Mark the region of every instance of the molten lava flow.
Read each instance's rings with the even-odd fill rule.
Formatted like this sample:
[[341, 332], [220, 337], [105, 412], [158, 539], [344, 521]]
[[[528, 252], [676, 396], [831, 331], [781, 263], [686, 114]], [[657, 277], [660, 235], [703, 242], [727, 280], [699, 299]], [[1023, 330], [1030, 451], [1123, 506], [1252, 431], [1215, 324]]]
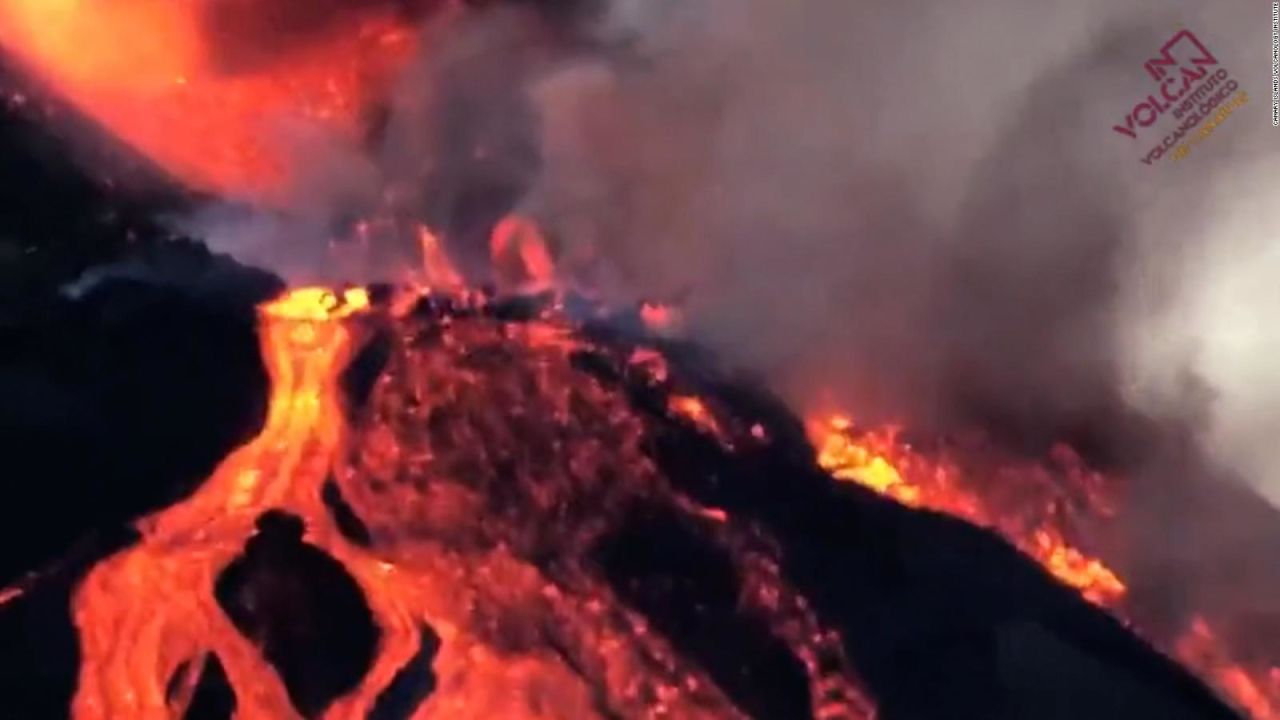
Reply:
[[[646, 419], [631, 408], [626, 394], [576, 369], [574, 358], [586, 347], [569, 324], [548, 319], [518, 322], [483, 315], [479, 307], [455, 309], [468, 298], [422, 300], [421, 308], [455, 307], [424, 319], [371, 308], [365, 292], [304, 289], [261, 307], [261, 345], [272, 382], [267, 418], [259, 436], [232, 453], [190, 498], [138, 522], [141, 541], [94, 566], [73, 595], [73, 616], [81, 638], [82, 665], [73, 710], [76, 718], [170, 718], [186, 712], [200, 668], [214, 655], [235, 693], [237, 717], [297, 718], [291, 687], [260, 649], [239, 633], [214, 596], [220, 577], [245, 546], [264, 512], [282, 511], [303, 520], [306, 542], [336, 560], [360, 587], [379, 633], [376, 655], [362, 680], [327, 706], [325, 718], [364, 718], [419, 650], [424, 625], [441, 641], [430, 667], [434, 688], [413, 718], [734, 718], [748, 715], [715, 675], [679, 651], [682, 638], [665, 635], [620, 597], [599, 566], [598, 550], [636, 511], [665, 513], [730, 558], [738, 576], [741, 612], [760, 620], [807, 673], [814, 718], [867, 720], [874, 715], [843, 652], [842, 642], [783, 581], [770, 545], [722, 511], [701, 506], [677, 492], [642, 450]], [[389, 337], [389, 358], [365, 399], [347, 408], [338, 381], [362, 334]], [[336, 488], [365, 530], [359, 540], [345, 534], [324, 500], [325, 487]], [[733, 672], [752, 659], [732, 657]]]
[[216, 603], [213, 590], [215, 577], [240, 551], [259, 514], [271, 507], [288, 507], [318, 521], [310, 526], [311, 539], [323, 546], [337, 545], [337, 530], [321, 521], [325, 517], [319, 491], [343, 431], [335, 381], [351, 350], [350, 331], [336, 320], [362, 311], [369, 301], [361, 291], [350, 291], [339, 297], [324, 290], [298, 290], [262, 309], [262, 346], [273, 384], [268, 416], [260, 436], [231, 454], [191, 498], [138, 522], [142, 542], [96, 565], [77, 590], [73, 601], [74, 620], [80, 633], [82, 661], [73, 711], [77, 718], [164, 718], [181, 715], [183, 708], [169, 707], [165, 684], [181, 664], [216, 652], [237, 692], [237, 702], [243, 717], [293, 717], [285, 689], [252, 645], [238, 633]]
[[[1141, 630], [1141, 618], [1130, 617], [1125, 583], [1104, 562], [1071, 544], [1078, 523], [1109, 519], [1115, 511], [1103, 497], [1105, 477], [1084, 467], [1079, 458], [1066, 447], [1055, 448], [1050, 465], [1011, 461], [995, 468], [970, 469], [953, 457], [918, 452], [901, 440], [898, 428], [858, 429], [847, 416], [814, 416], [807, 425], [821, 465], [839, 479], [856, 482], [907, 505], [947, 513], [996, 531], [1068, 586]], [[1193, 670], [1256, 720], [1280, 719], [1280, 666], [1240, 663], [1203, 618], [1194, 617], [1181, 637], [1150, 639]]]
[[[236, 196], [271, 200], [283, 189], [294, 148], [285, 140], [297, 134], [293, 127], [304, 121], [327, 132], [355, 138], [367, 109], [412, 50], [413, 35], [387, 8], [349, 17], [325, 31], [311, 32], [305, 44], [286, 45], [283, 38], [264, 37], [241, 39], [233, 33], [214, 33], [213, 9], [233, 4], [218, 0], [7, 0], [0, 4], [0, 46], [26, 64], [35, 75], [121, 139], [178, 178], [198, 188]], [[243, 67], [231, 66], [223, 56], [244, 55], [237, 42], [256, 42], [260, 60]], [[238, 3], [239, 13], [254, 13], [255, 4]], [[292, 0], [263, 0], [266, 5], [287, 6]]]
[[[1041, 493], [1043, 502], [1027, 514], [1022, 498], [1011, 498], [1007, 508], [1001, 508], [966, 483], [962, 469], [953, 463], [932, 461], [899, 445], [896, 429], [890, 428], [854, 436], [850, 419], [835, 416], [824, 425], [811, 424], [822, 465], [840, 479], [855, 481], [913, 507], [923, 507], [955, 515], [982, 526], [998, 529], [1026, 554], [1035, 558], [1062, 582], [1075, 588], [1097, 605], [1112, 606], [1125, 599], [1125, 586], [1106, 565], [1071, 546], [1054, 516], [1078, 514], [1080, 510], [1105, 516], [1111, 514], [1095, 492], [1085, 492], [1081, 498], [1053, 497], [1054, 484], [1047, 477], [1025, 478], [1019, 483], [1005, 483], [1019, 493]], [[1086, 489], [1097, 486], [1098, 479], [1078, 469], [1076, 487]]]

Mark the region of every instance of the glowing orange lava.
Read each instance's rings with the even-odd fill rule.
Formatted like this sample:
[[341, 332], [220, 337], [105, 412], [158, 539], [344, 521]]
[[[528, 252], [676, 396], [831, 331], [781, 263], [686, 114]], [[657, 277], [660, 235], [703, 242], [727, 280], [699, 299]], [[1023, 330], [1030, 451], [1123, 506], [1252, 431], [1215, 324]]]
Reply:
[[[907, 505], [950, 514], [996, 531], [1064, 583], [1078, 590], [1086, 599], [1105, 608], [1141, 632], [1140, 618], [1129, 617], [1126, 585], [1106, 563], [1071, 543], [1072, 523], [1080, 518], [1107, 519], [1115, 513], [1102, 494], [1106, 478], [1087, 469], [1075, 455], [1062, 446], [1055, 451], [1053, 467], [1029, 463], [1011, 463], [995, 470], [995, 482], [983, 482], [953, 458], [918, 452], [901, 439], [898, 428], [861, 429], [844, 415], [815, 415], [806, 423], [821, 465], [838, 479], [856, 482]], [[1280, 716], [1280, 667], [1245, 667], [1232, 658], [1232, 654], [1204, 619], [1196, 617], [1180, 637], [1166, 643], [1160, 638], [1149, 638], [1171, 656], [1180, 660], [1255, 720], [1273, 720]], [[1000, 493], [1010, 489], [1016, 494], [1006, 497]]]
[[388, 12], [371, 12], [288, 52], [284, 58], [233, 71], [218, 67], [207, 21], [208, 0], [6, 0], [0, 4], [0, 48], [16, 56], [39, 78], [121, 139], [179, 179], [197, 188], [240, 197], [272, 200], [283, 190], [300, 137], [299, 126], [306, 122], [314, 132], [332, 133], [351, 139], [360, 131], [361, 115], [412, 50], [413, 34]]
[[[72, 606], [82, 657], [72, 715], [84, 719], [182, 717], [196, 678], [209, 657], [216, 656], [235, 694], [237, 718], [298, 718], [287, 686], [256, 645], [237, 630], [214, 596], [218, 577], [243, 549], [262, 513], [278, 509], [304, 520], [306, 542], [337, 560], [361, 588], [379, 632], [376, 655], [362, 681], [323, 710], [325, 719], [365, 718], [397, 674], [419, 652], [422, 627], [430, 627], [441, 641], [430, 666], [436, 684], [413, 718], [536, 720], [549, 717], [728, 718], [746, 717], [704, 671], [684, 658], [600, 579], [590, 559], [596, 537], [633, 497], [666, 502], [727, 544], [734, 531], [724, 511], [699, 506], [675, 492], [642, 451], [642, 420], [628, 410], [627, 397], [583, 378], [571, 361], [581, 342], [552, 322], [512, 323], [497, 319], [403, 327], [388, 365], [359, 413], [345, 406], [338, 378], [365, 333], [389, 320], [361, 289], [337, 292], [310, 287], [291, 292], [259, 309], [261, 347], [272, 382], [267, 419], [259, 435], [229, 455], [192, 497], [138, 521], [141, 541], [95, 565], [75, 591]], [[761, 616], [809, 671], [814, 717], [869, 720], [875, 716], [843, 654], [841, 641], [781, 579], [775, 559], [754, 551], [739, 557], [744, 607]], [[321, 493], [330, 478], [368, 528], [370, 542], [358, 546], [342, 534]], [[185, 666], [182, 683], [170, 683]]]
[[[336, 319], [363, 311], [369, 301], [362, 291], [350, 291], [341, 296], [319, 289], [302, 289], [262, 308], [263, 350], [273, 384], [268, 416], [260, 436], [231, 454], [191, 498], [138, 522], [142, 542], [96, 565], [74, 594], [73, 617], [80, 634], [82, 661], [72, 713], [78, 718], [164, 718], [181, 715], [184, 708], [169, 708], [164, 685], [181, 663], [217, 652], [236, 691], [241, 717], [295, 717], [284, 688], [254, 646], [237, 632], [215, 601], [214, 578], [238, 553], [254, 529], [255, 518], [266, 508], [288, 507], [319, 521], [310, 526], [308, 539], [348, 562], [357, 580], [368, 586], [382, 583], [387, 573], [376, 561], [353, 554], [331, 523], [327, 525], [319, 491], [340, 440], [342, 425], [335, 380], [351, 349], [350, 330]], [[138, 603], [141, 597], [164, 597], [161, 603]], [[367, 702], [369, 690], [357, 694]]]
[[510, 215], [495, 225], [490, 236], [490, 253], [495, 271], [502, 286], [518, 291], [537, 292], [545, 289], [553, 283], [556, 269], [547, 246], [546, 240], [538, 226], [533, 222], [517, 215]]
[[672, 412], [685, 418], [701, 429], [722, 442], [728, 443], [726, 434], [722, 430], [715, 416], [701, 399], [693, 396], [681, 395], [673, 395], [669, 401], [669, 406]]
[[[1097, 559], [1090, 557], [1070, 544], [1056, 525], [1043, 519], [1022, 517], [1018, 513], [999, 514], [972, 489], [965, 485], [962, 470], [953, 463], [932, 460], [911, 452], [897, 442], [897, 429], [887, 428], [855, 436], [851, 433], [852, 423], [848, 418], [838, 416], [810, 426], [819, 454], [819, 463], [838, 478], [854, 481], [894, 498], [906, 505], [947, 512], [979, 525], [1000, 530], [1025, 553], [1035, 558], [1061, 581], [1075, 588], [1095, 604], [1111, 606], [1123, 600], [1126, 588], [1113, 572]], [[1046, 507], [1029, 513], [1042, 512], [1048, 517], [1054, 508]]]

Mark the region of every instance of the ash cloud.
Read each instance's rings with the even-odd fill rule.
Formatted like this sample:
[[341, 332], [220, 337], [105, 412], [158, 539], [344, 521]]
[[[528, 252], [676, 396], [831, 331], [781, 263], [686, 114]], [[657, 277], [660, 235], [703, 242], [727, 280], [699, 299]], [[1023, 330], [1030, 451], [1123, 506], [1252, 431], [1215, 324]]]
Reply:
[[565, 40], [555, 38], [551, 17], [537, 10], [503, 5], [484, 9], [446, 8], [432, 14], [421, 29], [424, 52], [402, 73], [384, 104], [372, 109], [366, 137], [352, 140], [297, 117], [263, 118], [263, 131], [288, 152], [291, 186], [267, 204], [254, 197], [220, 199], [173, 221], [178, 230], [206, 240], [212, 248], [278, 273], [292, 283], [399, 281], [420, 262], [414, 255], [416, 224], [424, 224], [443, 237], [451, 256], [473, 282], [487, 280], [485, 257], [489, 228], [510, 211], [533, 178], [539, 158], [534, 109], [525, 99], [523, 86]]
[[[1132, 568], [1139, 584], [1172, 588], [1194, 605], [1259, 612], [1256, 597], [1273, 596], [1280, 579], [1265, 566], [1276, 547], [1275, 516], [1239, 483], [1280, 504], [1280, 457], [1269, 440], [1279, 429], [1280, 379], [1275, 370], [1279, 222], [1267, 207], [1278, 148], [1266, 111], [1268, 47], [1257, 27], [1266, 10], [1143, 1], [1024, 4], [1003, 0], [967, 3], [963, 10], [924, 1], [894, 4], [712, 0], [643, 3], [620, 0], [603, 6], [575, 31], [613, 51], [558, 59], [522, 76], [539, 125], [537, 174], [515, 208], [541, 222], [562, 256], [604, 258], [615, 297], [681, 298], [694, 336], [767, 379], [802, 408], [831, 402], [869, 420], [904, 419], [914, 426], [945, 428], [980, 423], [1035, 451], [1064, 438], [1130, 475]], [[1137, 143], [1110, 130], [1152, 88], [1141, 68], [1181, 23], [1204, 39], [1253, 99], [1181, 162], [1140, 163], [1159, 133]], [[1238, 567], [1241, 591], [1226, 590], [1217, 567]]]
[[[269, 249], [261, 261], [291, 271], [325, 266], [326, 254], [302, 255], [300, 237], [319, 249], [342, 219], [382, 210], [423, 220], [441, 232], [471, 277], [483, 277], [486, 234], [497, 219], [514, 210], [540, 223], [565, 268], [583, 268], [611, 299], [680, 299], [694, 336], [777, 387], [801, 408], [836, 405], [870, 421], [893, 419], [942, 430], [980, 422], [1035, 450], [1064, 438], [1135, 476], [1130, 492], [1144, 516], [1131, 531], [1142, 551], [1132, 562], [1157, 584], [1195, 585], [1226, 558], [1257, 568], [1274, 549], [1274, 513], [1243, 511], [1254, 499], [1228, 489], [1238, 479], [1280, 504], [1280, 456], [1270, 438], [1280, 431], [1280, 379], [1275, 370], [1279, 223], [1267, 205], [1276, 180], [1276, 137], [1267, 119], [1269, 53], [1263, 33], [1251, 33], [1267, 9], [1110, 0], [1028, 5], [1010, 0], [981, 0], [956, 7], [917, 0], [893, 4], [750, 0], [616, 1], [589, 3], [494, 3], [432, 19], [423, 56], [402, 77], [377, 135], [367, 148], [307, 149], [333, 170], [315, 172], [284, 223], [206, 215], [198, 225], [212, 240]], [[1184, 161], [1139, 162], [1158, 134], [1137, 143], [1110, 130], [1151, 89], [1142, 67], [1180, 23], [1198, 33], [1252, 98]], [[353, 280], [380, 279], [390, 265], [332, 268]], [[1280, 581], [1255, 572], [1258, 592]]]
[[[896, 416], [943, 424], [974, 414], [1058, 435], [1124, 414], [1133, 404], [1201, 419], [1211, 403], [1177, 374], [1211, 375], [1185, 354], [1147, 363], [1145, 336], [1204, 278], [1187, 264], [1190, 254], [1213, 245], [1234, 253], [1207, 230], [1225, 207], [1210, 191], [1240, 166], [1245, 136], [1258, 139], [1258, 122], [1236, 117], [1181, 164], [1142, 165], [1140, 146], [1109, 129], [1149, 90], [1140, 66], [1182, 22], [1205, 38], [1248, 89], [1265, 90], [1260, 71], [1265, 47], [1238, 41], [1250, 18], [1149, 2], [1056, 4], [1032, 8], [1004, 0], [968, 3], [963, 13], [921, 1], [894, 5], [705, 0], [681, 4], [613, 2], [593, 26], [626, 40], [627, 56], [565, 63], [528, 86], [542, 124], [540, 176], [520, 209], [539, 218], [564, 249], [593, 248], [617, 270], [619, 292], [685, 297], [696, 335], [773, 379], [806, 405], [828, 393], [872, 419]], [[1173, 378], [1148, 377], [1183, 365]]]
[[[1277, 225], [1265, 206], [1277, 146], [1264, 117], [1268, 47], [1248, 11], [1139, 0], [1056, 3], [1032, 8], [1010, 0], [981, 0], [956, 9], [920, 0], [895, 4], [705, 0], [685, 1], [494, 2], [436, 13], [426, 23], [425, 51], [400, 80], [368, 145], [354, 148], [294, 125], [278, 130], [295, 147], [305, 182], [285, 208], [267, 213], [220, 205], [183, 224], [218, 247], [298, 279], [385, 280], [405, 258], [400, 250], [336, 263], [330, 245], [355, 219], [380, 214], [421, 220], [440, 232], [470, 277], [484, 279], [487, 234], [495, 221], [514, 209], [540, 222], [566, 269], [585, 268], [612, 298], [678, 298], [687, 310], [691, 331], [731, 361], [761, 374], [802, 407], [831, 402], [872, 421], [893, 418], [941, 428], [976, 421], [1013, 430], [1031, 444], [1067, 437], [1105, 456], [1125, 453], [1135, 413], [1180, 427], [1276, 503], [1280, 498], [1280, 465], [1265, 439], [1279, 429], [1280, 382], [1267, 361], [1280, 341], [1268, 320], [1280, 307], [1269, 279], [1280, 271], [1274, 247]], [[1196, 32], [1254, 98], [1183, 161], [1138, 162], [1157, 134], [1135, 142], [1110, 130], [1151, 89], [1141, 67], [1180, 24]], [[404, 242], [391, 232], [382, 245]]]
[[[1134, 410], [1196, 431], [1212, 453], [1280, 502], [1280, 473], [1265, 440], [1275, 429], [1279, 383], [1265, 361], [1278, 343], [1266, 320], [1279, 304], [1268, 280], [1278, 269], [1265, 199], [1276, 148], [1264, 127], [1267, 47], [1247, 11], [1145, 1], [1055, 3], [1033, 8], [1008, 0], [983, 0], [955, 8], [917, 0], [896, 4], [700, 0], [684, 2], [491, 3], [437, 12], [427, 21], [423, 55], [401, 77], [367, 146], [348, 146], [298, 124], [272, 128], [297, 150], [299, 187], [273, 212], [217, 205], [182, 223], [215, 246], [298, 279], [384, 280], [405, 257], [399, 250], [335, 263], [331, 246], [353, 220], [381, 214], [424, 221], [442, 234], [469, 276], [484, 279], [486, 236], [495, 221], [514, 209], [543, 225], [565, 267], [586, 267], [613, 298], [677, 298], [687, 309], [692, 331], [732, 361], [762, 374], [803, 407], [832, 401], [871, 421], [892, 418], [941, 427], [975, 420], [1015, 428], [1033, 442], [1065, 436], [1102, 446]], [[1146, 146], [1110, 130], [1150, 88], [1140, 68], [1180, 23], [1197, 32], [1255, 98], [1183, 161], [1142, 165]], [[395, 246], [404, 240], [392, 231], [375, 244]]]
[[[524, 205], [567, 245], [595, 247], [616, 266], [630, 291], [685, 297], [695, 335], [782, 385], [800, 403], [810, 405], [827, 393], [872, 421], [905, 415], [916, 421], [945, 422], [971, 400], [993, 412], [1037, 418], [1092, 411], [1107, 402], [1113, 355], [1105, 338], [1106, 309], [1114, 305], [1113, 258], [1126, 233], [1123, 190], [1104, 173], [1082, 184], [1105, 138], [1078, 115], [1098, 93], [1095, 69], [1112, 61], [1098, 41], [1100, 6], [1047, 15], [996, 3], [980, 3], [960, 15], [918, 2], [888, 14], [879, 7], [809, 3], [789, 5], [708, 1], [630, 21], [637, 35], [637, 65], [579, 64], [543, 79], [531, 90], [544, 122], [542, 176]], [[1054, 37], [1015, 32], [993, 36], [991, 27], [1010, 22], [1054, 26]]]

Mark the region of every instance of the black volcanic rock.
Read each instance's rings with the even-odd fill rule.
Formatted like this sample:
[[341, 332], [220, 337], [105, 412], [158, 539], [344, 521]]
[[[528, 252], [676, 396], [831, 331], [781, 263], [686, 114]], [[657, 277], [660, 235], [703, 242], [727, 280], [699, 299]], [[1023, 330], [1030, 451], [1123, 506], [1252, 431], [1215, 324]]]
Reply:
[[76, 685], [79, 659], [78, 640], [71, 619], [69, 606], [72, 589], [70, 578], [60, 577], [46, 580], [28, 594], [0, 607], [0, 695], [5, 717], [17, 720], [46, 720], [69, 717], [72, 694]]
[[[712, 379], [703, 386], [743, 416], [764, 422], [775, 442], [730, 454], [713, 440], [668, 428], [653, 437], [653, 456], [677, 486], [701, 502], [760, 525], [778, 541], [786, 560], [780, 569], [795, 589], [806, 597], [823, 622], [840, 632], [846, 652], [877, 701], [882, 720], [933, 720], [1066, 717], [1055, 709], [1065, 685], [1091, 718], [1238, 718], [1198, 680], [997, 536], [953, 517], [907, 508], [854, 484], [837, 482], [817, 467], [799, 422], [781, 405], [747, 388], [727, 386]], [[1035, 654], [1044, 672], [1062, 673], [1065, 684], [1027, 682], [1026, 669]], [[1116, 668], [1111, 675], [1096, 668]]]
[[295, 707], [306, 717], [318, 717], [333, 700], [356, 687], [370, 665], [379, 635], [360, 588], [339, 563], [317, 548], [301, 541], [305, 525], [295, 516], [272, 510], [258, 519], [258, 532], [250, 538], [243, 553], [219, 575], [214, 591], [219, 603], [239, 631], [259, 645], [265, 657], [277, 669]]
[[130, 529], [119, 527], [87, 535], [55, 563], [44, 568], [41, 573], [22, 584], [23, 593], [0, 606], [0, 704], [4, 717], [19, 720], [46, 720], [69, 717], [71, 700], [76, 685], [80, 658], [78, 640], [71, 616], [71, 597], [80, 578], [100, 559], [136, 541], [136, 534]]
[[631, 606], [646, 616], [683, 655], [696, 661], [740, 708], [757, 718], [803, 718], [810, 714], [811, 700], [805, 668], [783, 641], [774, 636], [765, 619], [740, 610], [737, 572], [729, 555], [682, 522], [679, 516], [661, 508], [637, 508], [614, 533], [605, 537], [596, 552], [615, 591]]
[[100, 127], [26, 78], [0, 50], [0, 318], [6, 305], [22, 304], [79, 274], [88, 267], [115, 260], [130, 247], [160, 242], [170, 235], [153, 220], [158, 213], [174, 212], [194, 204], [196, 197], [109, 136]]
[[234, 446], [254, 435], [264, 416], [267, 379], [258, 348], [252, 302], [197, 299], [182, 290], [129, 281], [111, 281], [77, 301], [55, 296], [24, 317], [0, 325], [0, 450], [11, 499], [0, 505], [0, 585], [50, 562], [91, 529], [115, 527], [188, 494]]
[[8, 494], [0, 508], [0, 586], [45, 565], [96, 529], [111, 532], [136, 516], [168, 504], [190, 490], [232, 446], [252, 435], [262, 419], [266, 381], [254, 333], [253, 304], [279, 288], [274, 277], [213, 256], [201, 245], [172, 238], [154, 218], [189, 207], [199, 200], [66, 104], [53, 99], [0, 52], [0, 450]]
[[379, 695], [368, 716], [368, 720], [408, 720], [436, 686], [436, 678], [431, 664], [440, 645], [440, 639], [428, 626], [420, 628], [420, 641], [419, 650], [397, 673], [388, 685]]
[[231, 720], [236, 704], [233, 690], [217, 655], [210, 654], [203, 667], [190, 703], [182, 720]]

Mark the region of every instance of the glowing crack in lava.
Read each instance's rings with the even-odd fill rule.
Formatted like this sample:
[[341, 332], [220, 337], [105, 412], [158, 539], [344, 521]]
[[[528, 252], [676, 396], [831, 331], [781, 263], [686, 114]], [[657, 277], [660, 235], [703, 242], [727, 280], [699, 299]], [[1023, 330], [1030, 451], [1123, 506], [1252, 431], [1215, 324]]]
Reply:
[[[264, 512], [283, 511], [305, 522], [305, 541], [340, 562], [362, 591], [379, 633], [376, 655], [362, 680], [327, 706], [323, 718], [365, 718], [381, 693], [418, 652], [424, 625], [439, 636], [439, 650], [430, 665], [435, 687], [413, 718], [726, 718], [751, 716], [612, 590], [591, 558], [598, 541], [629, 509], [659, 505], [722, 546], [736, 567], [741, 602], [806, 670], [814, 718], [873, 718], [835, 633], [821, 626], [804, 601], [781, 581], [776, 558], [744, 541], [734, 523], [678, 493], [641, 449], [642, 422], [624, 395], [575, 369], [571, 358], [584, 343], [565, 320], [518, 322], [469, 314], [464, 323], [448, 313], [423, 321], [371, 303], [365, 291], [296, 290], [260, 308], [260, 342], [272, 383], [266, 423], [257, 437], [232, 453], [190, 498], [138, 521], [141, 542], [95, 565], [73, 595], [73, 616], [81, 638], [82, 666], [72, 709], [76, 718], [162, 718], [182, 716], [193, 691], [173, 691], [169, 679], [215, 655], [235, 695], [237, 717], [298, 717], [290, 689], [257, 645], [237, 631], [214, 597], [219, 576], [252, 536]], [[373, 335], [389, 339], [388, 359], [359, 407], [345, 407], [340, 375], [360, 343]], [[321, 496], [331, 479], [367, 528], [367, 542], [357, 543], [343, 533]]]
[[1072, 531], [1078, 523], [1113, 518], [1115, 510], [1103, 495], [1109, 479], [1087, 468], [1071, 449], [1058, 445], [1048, 463], [1002, 462], [995, 467], [969, 468], [960, 458], [918, 451], [902, 439], [899, 427], [858, 428], [848, 416], [815, 414], [806, 423], [821, 465], [839, 479], [863, 485], [909, 506], [939, 511], [997, 531], [1026, 555], [1030, 556], [1063, 583], [1078, 590], [1088, 600], [1107, 609], [1167, 653], [1190, 668], [1255, 720], [1273, 720], [1280, 717], [1280, 657], [1241, 662], [1203, 617], [1193, 616], [1181, 634], [1171, 637], [1152, 636], [1127, 605], [1128, 588], [1112, 569], [1071, 542]]
[[[20, 60], [37, 77], [130, 146], [190, 186], [218, 193], [271, 201], [283, 190], [298, 149], [285, 140], [303, 121], [319, 131], [357, 138], [367, 109], [411, 53], [414, 37], [399, 17], [385, 7], [344, 15], [329, 27], [307, 28], [306, 42], [290, 44], [266, 31], [247, 32], [245, 28], [268, 27], [289, 3], [277, 0], [247, 3], [240, 0], [6, 0], [0, 4], [0, 47]], [[251, 23], [256, 12], [264, 21]]]

